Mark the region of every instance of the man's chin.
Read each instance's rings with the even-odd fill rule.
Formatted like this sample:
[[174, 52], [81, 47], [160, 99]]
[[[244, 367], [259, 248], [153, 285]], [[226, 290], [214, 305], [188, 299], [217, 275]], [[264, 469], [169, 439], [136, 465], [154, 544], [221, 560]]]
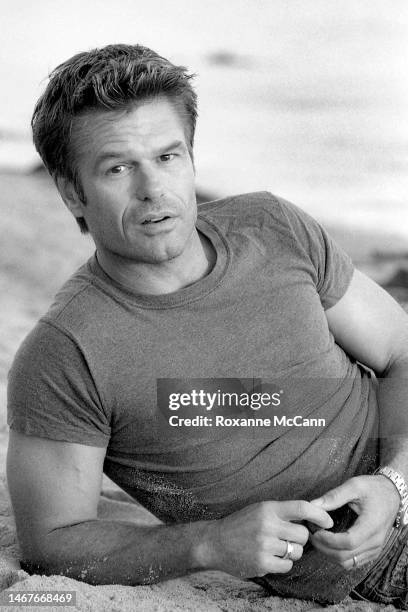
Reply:
[[141, 263], [152, 264], [160, 264], [168, 262], [173, 260], [180, 256], [183, 252], [183, 248], [179, 246], [173, 245], [162, 250], [153, 251], [146, 253], [140, 253], [134, 258]]

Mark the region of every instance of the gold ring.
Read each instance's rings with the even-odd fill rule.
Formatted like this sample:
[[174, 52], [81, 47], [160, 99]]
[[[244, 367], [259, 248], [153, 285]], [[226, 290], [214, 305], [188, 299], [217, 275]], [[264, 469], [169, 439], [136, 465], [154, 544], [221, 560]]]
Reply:
[[295, 552], [295, 547], [293, 543], [289, 541], [286, 541], [286, 549], [285, 554], [280, 558], [284, 559], [288, 559], [294, 561], [295, 559], [293, 556], [294, 550]]

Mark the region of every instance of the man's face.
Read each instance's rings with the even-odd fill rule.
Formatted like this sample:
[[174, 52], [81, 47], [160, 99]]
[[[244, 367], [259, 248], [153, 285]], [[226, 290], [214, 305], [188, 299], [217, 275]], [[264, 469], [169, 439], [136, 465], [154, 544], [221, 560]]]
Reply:
[[80, 180], [87, 204], [78, 203], [74, 214], [83, 216], [99, 250], [103, 250], [106, 256], [113, 253], [133, 262], [161, 263], [179, 256], [192, 238], [197, 214], [193, 164], [189, 154], [183, 122], [176, 109], [168, 99], [161, 97], [134, 106], [125, 111], [92, 112], [78, 119], [74, 127], [73, 148]]

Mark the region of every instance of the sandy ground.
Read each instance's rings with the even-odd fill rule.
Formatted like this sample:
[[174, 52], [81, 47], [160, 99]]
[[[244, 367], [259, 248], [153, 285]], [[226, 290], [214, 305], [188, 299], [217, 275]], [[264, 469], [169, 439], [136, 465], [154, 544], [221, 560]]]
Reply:
[[[77, 591], [77, 610], [101, 612], [190, 610], [207, 612], [218, 611], [313, 611], [322, 607], [310, 602], [270, 597], [258, 586], [220, 573], [201, 573], [151, 586], [139, 587], [125, 587], [114, 585], [94, 587], [62, 576], [30, 576], [20, 569], [15, 529], [8, 496], [4, 471], [7, 442], [5, 403], [6, 375], [16, 348], [41, 314], [45, 311], [55, 292], [65, 279], [93, 251], [89, 240], [80, 236], [75, 223], [69, 217], [45, 176], [0, 175], [0, 199], [4, 222], [0, 231], [1, 256], [0, 261], [1, 302], [0, 367], [0, 585], [1, 597], [5, 598], [10, 591], [67, 590]], [[393, 278], [398, 270], [408, 269], [408, 244], [405, 252], [400, 247], [395, 251], [392, 236], [367, 234], [363, 231], [351, 232], [335, 227], [330, 230], [352, 256], [356, 264], [383, 284]], [[113, 484], [105, 478], [99, 509], [100, 517], [121, 518], [146, 525], [154, 519], [146, 511], [120, 494]], [[395, 610], [392, 606], [385, 607], [345, 600], [342, 604], [325, 607], [331, 611], [358, 611]], [[401, 280], [394, 283], [391, 292], [402, 302], [408, 303], [408, 291]], [[55, 609], [25, 606], [24, 610]], [[16, 606], [4, 606], [2, 610], [17, 610]]]

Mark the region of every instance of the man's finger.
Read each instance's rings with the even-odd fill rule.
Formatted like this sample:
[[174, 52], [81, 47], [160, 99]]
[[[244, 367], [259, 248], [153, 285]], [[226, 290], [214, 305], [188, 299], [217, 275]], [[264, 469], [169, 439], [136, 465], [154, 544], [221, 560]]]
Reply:
[[363, 515], [360, 515], [349, 529], [343, 532], [332, 532], [324, 530], [319, 530], [310, 536], [310, 541], [314, 544], [319, 544], [335, 550], [354, 550], [358, 548], [370, 539], [374, 535], [378, 532], [376, 525], [372, 525]]
[[343, 561], [341, 564], [345, 570], [350, 570], [361, 567], [366, 564], [371, 563], [377, 560], [380, 555], [382, 551], [381, 547], [377, 547], [366, 551], [358, 552], [348, 559]]
[[332, 559], [346, 569], [350, 570], [356, 567], [359, 567], [378, 558], [382, 548], [374, 545], [368, 548], [364, 545], [356, 550], [335, 550], [320, 544], [314, 544], [317, 550], [326, 556]]
[[[279, 540], [270, 547], [270, 551], [276, 556], [283, 559], [288, 549], [288, 545], [286, 540]], [[299, 560], [303, 554], [303, 546], [290, 540], [291, 548], [290, 560], [294, 561]]]
[[280, 503], [278, 514], [281, 519], [288, 521], [308, 521], [315, 524], [323, 529], [330, 529], [333, 525], [333, 521], [329, 514], [324, 509], [303, 500], [297, 500], [295, 501], [288, 501]]
[[328, 511], [337, 509], [353, 501], [357, 501], [358, 495], [353, 479], [351, 479], [335, 488], [330, 490], [320, 497], [311, 501], [311, 504]]
[[292, 522], [286, 521], [282, 521], [279, 527], [277, 534], [280, 539], [297, 543], [304, 546], [308, 540], [310, 535], [309, 530], [305, 526]]

